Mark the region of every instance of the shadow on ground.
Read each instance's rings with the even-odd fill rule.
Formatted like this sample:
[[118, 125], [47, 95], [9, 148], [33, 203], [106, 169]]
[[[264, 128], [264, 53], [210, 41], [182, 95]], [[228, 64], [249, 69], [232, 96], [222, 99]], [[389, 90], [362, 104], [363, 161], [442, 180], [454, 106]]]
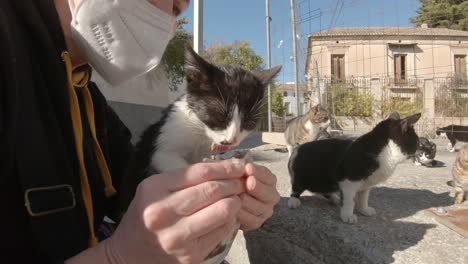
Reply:
[[448, 193], [437, 194], [427, 190], [405, 189], [397, 189], [382, 187], [371, 190], [370, 203], [377, 211], [377, 216], [371, 217], [358, 216], [358, 223], [354, 225], [344, 224], [339, 218], [339, 208], [319, 196], [311, 196], [301, 197], [303, 202], [300, 208], [293, 210], [287, 208], [287, 197], [283, 197], [275, 209], [275, 213], [260, 230], [245, 234], [247, 250], [251, 264], [284, 263], [392, 263], [394, 252], [404, 250], [415, 245], [422, 239], [428, 230], [436, 226], [432, 224], [416, 223], [407, 221], [403, 218], [411, 216], [422, 210], [433, 207], [446, 206], [451, 205], [451, 199]]

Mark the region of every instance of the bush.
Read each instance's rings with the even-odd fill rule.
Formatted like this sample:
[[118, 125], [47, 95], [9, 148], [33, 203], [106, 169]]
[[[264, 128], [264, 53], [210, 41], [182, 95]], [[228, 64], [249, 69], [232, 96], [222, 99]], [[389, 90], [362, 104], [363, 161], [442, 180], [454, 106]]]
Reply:
[[370, 117], [372, 113], [373, 98], [369, 91], [363, 90], [360, 91], [359, 88], [341, 82], [333, 84], [328, 87], [328, 103], [329, 111], [335, 115], [338, 116], [365, 117]]

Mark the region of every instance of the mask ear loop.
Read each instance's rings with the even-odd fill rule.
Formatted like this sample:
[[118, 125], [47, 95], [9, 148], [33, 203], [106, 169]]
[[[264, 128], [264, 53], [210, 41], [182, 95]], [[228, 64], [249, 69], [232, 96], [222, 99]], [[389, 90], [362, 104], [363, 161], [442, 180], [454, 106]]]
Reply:
[[77, 23], [75, 19], [77, 11], [79, 10], [86, 0], [81, 0], [77, 6], [75, 6], [74, 0], [68, 0], [68, 4], [70, 12], [72, 19], [71, 23]]

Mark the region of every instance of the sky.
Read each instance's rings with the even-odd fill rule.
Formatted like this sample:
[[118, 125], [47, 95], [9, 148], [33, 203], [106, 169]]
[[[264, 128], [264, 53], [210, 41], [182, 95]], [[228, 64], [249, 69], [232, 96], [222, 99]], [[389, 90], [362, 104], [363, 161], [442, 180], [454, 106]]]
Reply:
[[[419, 5], [419, 0], [296, 0], [297, 33], [299, 41], [299, 77], [303, 81], [306, 53], [307, 35], [334, 27], [375, 27], [390, 26], [413, 27], [408, 18], [415, 16]], [[245, 40], [249, 41], [254, 51], [264, 59], [266, 65], [267, 44], [266, 37], [265, 0], [204, 0], [204, 46], [206, 47], [212, 44], [229, 44], [237, 40]], [[272, 20], [270, 25], [272, 66], [280, 64], [284, 67], [276, 80], [281, 83], [294, 81], [294, 73], [292, 59], [292, 41], [290, 0], [270, 0], [270, 16]], [[185, 27], [188, 31], [193, 32], [193, 6], [194, 0], [191, 0], [190, 6], [180, 17], [186, 17], [191, 23]]]

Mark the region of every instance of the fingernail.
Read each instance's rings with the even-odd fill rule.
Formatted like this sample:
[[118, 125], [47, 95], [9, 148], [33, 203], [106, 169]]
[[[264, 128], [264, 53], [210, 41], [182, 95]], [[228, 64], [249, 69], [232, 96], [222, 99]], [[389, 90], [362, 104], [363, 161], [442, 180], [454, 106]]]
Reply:
[[[255, 187], [255, 178], [253, 177], [249, 177], [247, 180], [247, 187], [249, 190], [250, 191], [254, 189]], [[248, 179], [251, 178], [251, 180]]]

